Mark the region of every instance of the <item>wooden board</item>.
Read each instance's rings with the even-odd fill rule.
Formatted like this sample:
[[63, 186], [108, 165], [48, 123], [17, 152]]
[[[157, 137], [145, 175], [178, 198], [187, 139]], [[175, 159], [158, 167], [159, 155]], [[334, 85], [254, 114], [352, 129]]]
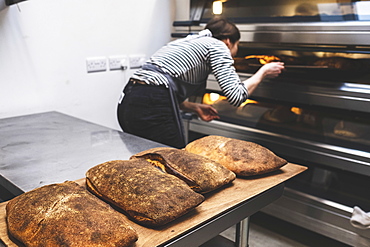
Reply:
[[[206, 194], [206, 200], [194, 210], [182, 217], [162, 227], [154, 229], [147, 228], [130, 221], [129, 222], [135, 229], [138, 232], [139, 238], [134, 247], [150, 247], [157, 246], [184, 233], [200, 224], [229, 210], [237, 205], [254, 197], [273, 187], [282, 183], [307, 169], [306, 167], [289, 163], [276, 172], [269, 173], [262, 176], [258, 176], [247, 178], [237, 178], [233, 183], [214, 192]], [[7, 232], [6, 219], [6, 213], [5, 208], [7, 203], [5, 202], [0, 204], [0, 238], [7, 246], [12, 247], [19, 246], [10, 240]], [[76, 181], [84, 186], [85, 179], [80, 179]]]

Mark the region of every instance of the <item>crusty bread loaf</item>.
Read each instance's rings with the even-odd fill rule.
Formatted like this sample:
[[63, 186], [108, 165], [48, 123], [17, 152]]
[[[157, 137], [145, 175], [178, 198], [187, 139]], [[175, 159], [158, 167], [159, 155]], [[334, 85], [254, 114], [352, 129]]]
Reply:
[[155, 166], [159, 167], [162, 171], [166, 172], [175, 176], [186, 182], [193, 190], [199, 193], [207, 193], [223, 186], [233, 181], [236, 177], [235, 173], [232, 172], [220, 164], [203, 156], [191, 153], [184, 150], [173, 148], [161, 147], [159, 148], [154, 148], [144, 151], [132, 156], [131, 158], [144, 158]]
[[130, 246], [139, 238], [133, 228], [127, 224], [124, 215], [116, 211], [106, 203], [102, 201], [74, 182], [68, 182], [57, 184], [47, 185], [25, 193], [9, 201], [6, 207], [6, 218], [9, 234], [27, 246], [33, 247], [46, 246], [50, 247], [57, 246], [83, 247], [90, 246]]
[[245, 59], [243, 58], [245, 57], [235, 57], [234, 60], [234, 66], [236, 70], [236, 71], [241, 72], [247, 72], [251, 70], [255, 70], [256, 69], [252, 67], [252, 69], [249, 65], [249, 61]]
[[278, 169], [288, 162], [284, 159], [279, 157], [268, 149], [256, 143], [219, 136], [211, 135], [196, 140], [188, 144], [185, 148], [187, 151], [201, 155], [218, 162], [235, 173], [240, 176], [249, 176], [262, 174], [273, 171]]
[[283, 123], [292, 122], [297, 120], [297, 115], [295, 114], [291, 111], [291, 107], [281, 106], [277, 106], [277, 107], [273, 109], [266, 112], [263, 116], [263, 118], [269, 121], [279, 123]]
[[136, 159], [132, 160], [118, 160], [106, 162], [89, 169], [86, 174], [87, 188], [100, 197], [115, 205], [124, 211], [135, 221], [145, 226], [154, 227], [163, 225], [185, 214], [197, 206], [204, 201], [204, 197], [190, 189], [186, 183], [172, 175], [162, 172], [144, 159]]
[[335, 135], [350, 138], [360, 138], [362, 137], [369, 132], [370, 132], [368, 125], [349, 121], [341, 120], [334, 126], [334, 130], [333, 131]]
[[316, 60], [313, 65], [318, 66], [326, 66], [331, 69], [334, 69], [346, 71], [350, 71], [352, 72], [361, 69], [361, 63], [355, 59], [351, 59], [343, 57], [324, 57]]

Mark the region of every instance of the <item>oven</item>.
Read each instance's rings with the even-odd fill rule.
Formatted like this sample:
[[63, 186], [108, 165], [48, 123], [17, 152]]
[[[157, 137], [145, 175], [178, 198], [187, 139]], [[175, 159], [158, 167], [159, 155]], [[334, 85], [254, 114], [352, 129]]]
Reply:
[[[270, 61], [284, 61], [286, 68], [279, 78], [264, 80], [242, 106], [234, 107], [227, 102], [212, 74], [209, 76], [205, 93], [188, 99], [194, 102], [212, 104], [218, 111], [221, 119], [206, 123], [194, 117], [186, 121], [189, 141], [205, 135], [220, 135], [255, 142], [268, 148], [290, 162], [304, 165], [309, 167], [308, 171], [287, 182], [284, 196], [276, 202], [264, 208], [263, 212], [353, 246], [370, 246], [370, 230], [363, 230], [353, 227], [350, 222], [354, 205], [358, 206], [366, 212], [370, 212], [370, 5], [370, 1], [355, 1], [321, 0], [309, 1], [285, 0], [278, 1], [268, 0], [255, 0], [243, 1], [232, 0], [223, 2], [223, 15], [237, 24], [241, 32], [241, 40], [235, 66], [242, 80], [248, 78], [263, 64]], [[200, 1], [190, 0], [189, 21], [174, 22], [177, 31], [172, 36], [179, 37], [202, 30], [205, 24], [212, 16], [212, 1]]]

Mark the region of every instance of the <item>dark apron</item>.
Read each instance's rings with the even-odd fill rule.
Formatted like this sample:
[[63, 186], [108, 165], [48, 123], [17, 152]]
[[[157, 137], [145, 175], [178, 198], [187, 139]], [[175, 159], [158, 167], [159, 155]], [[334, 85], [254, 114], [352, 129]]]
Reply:
[[186, 141], [181, 113], [179, 107], [179, 105], [189, 97], [205, 89], [205, 83], [197, 84], [198, 85], [191, 84], [185, 81], [175, 78], [170, 75], [166, 73], [160, 68], [152, 64], [144, 64], [142, 67], [143, 70], [153, 71], [161, 74], [165, 76], [169, 83], [169, 94], [172, 105], [171, 105], [175, 118], [177, 127], [180, 134], [182, 138], [182, 142], [186, 145]]

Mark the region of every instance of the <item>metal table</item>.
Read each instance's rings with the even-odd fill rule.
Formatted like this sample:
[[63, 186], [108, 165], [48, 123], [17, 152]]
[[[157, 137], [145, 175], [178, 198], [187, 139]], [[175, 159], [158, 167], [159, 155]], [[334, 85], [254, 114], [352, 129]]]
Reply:
[[[56, 112], [43, 113], [4, 119], [0, 119], [0, 182], [1, 190], [0, 197], [13, 197], [27, 191], [47, 184], [63, 182], [67, 180], [80, 180], [85, 177], [85, 172], [90, 168], [106, 161], [119, 159], [123, 160], [128, 159], [132, 155], [150, 148], [164, 146], [164, 145], [88, 122]], [[159, 231], [135, 225], [136, 229], [142, 234], [136, 246], [195, 246], [203, 244], [231, 226], [237, 224], [239, 231], [237, 231], [237, 246], [244, 247], [248, 245], [248, 217], [280, 197], [283, 193], [285, 181], [305, 170], [307, 168], [292, 164], [288, 164], [285, 169], [270, 177], [263, 177], [249, 180], [237, 179], [234, 185], [209, 195], [204, 203], [197, 207], [198, 215], [190, 214], [170, 224]], [[249, 186], [258, 187], [262, 188], [254, 188], [236, 201], [232, 201], [235, 196], [228, 196], [233, 193], [239, 195], [247, 190]], [[5, 210], [4, 202], [0, 209]], [[6, 226], [0, 222], [0, 228]], [[237, 191], [239, 187], [243, 191]]]
[[[128, 159], [131, 155], [147, 149], [164, 145], [85, 121], [57, 112], [42, 113], [4, 119], [0, 119], [0, 186], [12, 195], [18, 195], [24, 192], [47, 184], [79, 179], [85, 176], [85, 172], [91, 167], [110, 160], [121, 159]], [[0, 197], [7, 197], [0, 193]]]

